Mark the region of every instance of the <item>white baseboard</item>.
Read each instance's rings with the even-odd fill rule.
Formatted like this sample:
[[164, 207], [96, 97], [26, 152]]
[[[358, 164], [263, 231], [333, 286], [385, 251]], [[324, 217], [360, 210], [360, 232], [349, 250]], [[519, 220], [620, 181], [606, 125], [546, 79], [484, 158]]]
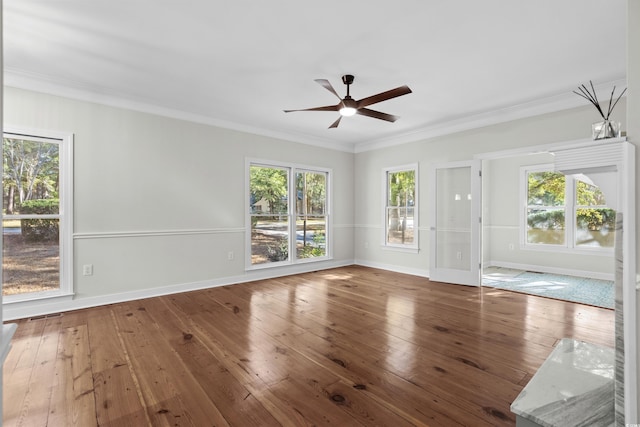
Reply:
[[614, 273], [607, 273], [570, 269], [544, 266], [516, 263], [497, 261], [489, 261], [483, 263], [483, 268], [492, 267], [496, 267], [505, 268], [528, 271], [532, 271], [545, 273], [581, 277], [586, 277], [601, 280], [613, 281], [615, 277]]
[[354, 264], [368, 267], [381, 269], [395, 272], [429, 278], [429, 271], [425, 269], [419, 269], [407, 267], [388, 264], [366, 261], [368, 260], [363, 260], [355, 259]]
[[[32, 301], [24, 301], [4, 304], [3, 311], [4, 320], [15, 320], [81, 309], [178, 293], [211, 288], [285, 276], [352, 265], [358, 265], [429, 278], [429, 270], [368, 261], [359, 259], [351, 260], [330, 261], [319, 263], [309, 263], [279, 268], [248, 271], [243, 275], [227, 277], [203, 281], [165, 286], [121, 293], [81, 298], [76, 297], [67, 299], [44, 299]], [[582, 277], [588, 277], [603, 280], [614, 280], [614, 274], [602, 273], [524, 264], [494, 261], [485, 262], [484, 267], [498, 267]]]
[[178, 293], [211, 288], [303, 273], [346, 266], [355, 264], [353, 260], [342, 260], [313, 263], [308, 263], [278, 268], [247, 271], [245, 275], [234, 276], [182, 284], [179, 284], [120, 293], [80, 298], [76, 296], [72, 299], [43, 299], [31, 301], [26, 301], [4, 304], [3, 309], [3, 320], [16, 320], [93, 307]]

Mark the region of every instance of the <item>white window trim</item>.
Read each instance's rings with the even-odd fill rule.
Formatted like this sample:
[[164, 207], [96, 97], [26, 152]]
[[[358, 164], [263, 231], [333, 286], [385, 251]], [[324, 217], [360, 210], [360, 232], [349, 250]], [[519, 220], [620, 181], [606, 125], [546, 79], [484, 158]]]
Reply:
[[[382, 238], [381, 242], [382, 249], [401, 252], [415, 253], [419, 253], [419, 175], [419, 162], [409, 164], [385, 168], [383, 169], [382, 178], [382, 229]], [[393, 244], [387, 242], [388, 222], [387, 216], [388, 174], [391, 173], [399, 172], [412, 170], [415, 172], [414, 205], [414, 221], [413, 225], [414, 235], [414, 240], [412, 244]]]
[[[252, 158], [245, 158], [245, 270], [256, 270], [325, 261], [333, 259], [333, 227], [332, 223], [333, 173], [332, 169], [309, 165]], [[251, 229], [250, 184], [250, 166], [260, 166], [286, 169], [289, 171], [288, 186], [289, 201], [288, 205], [289, 229], [289, 259], [285, 261], [265, 263], [255, 265], [251, 264]], [[296, 195], [295, 173], [299, 171], [306, 172], [319, 172], [327, 174], [326, 224], [326, 231], [325, 256], [299, 259], [295, 256], [296, 252], [296, 239], [294, 238], [296, 221], [296, 203], [291, 201], [291, 195]]]
[[541, 164], [539, 165], [530, 165], [520, 167], [520, 204], [521, 206], [519, 218], [520, 228], [520, 249], [547, 252], [568, 253], [598, 255], [610, 255], [614, 252], [614, 248], [575, 246], [576, 211], [575, 197], [576, 191], [576, 180], [570, 175], [565, 175], [565, 241], [563, 245], [555, 245], [540, 243], [527, 243], [527, 237], [528, 183], [527, 177], [530, 172], [556, 172], [554, 164]]
[[17, 137], [38, 141], [53, 142], [59, 142], [59, 174], [60, 197], [59, 214], [55, 216], [60, 218], [60, 288], [54, 291], [34, 292], [22, 294], [3, 296], [2, 301], [3, 305], [19, 303], [47, 299], [54, 299], [73, 295], [74, 274], [73, 263], [74, 256], [73, 251], [73, 150], [74, 134], [47, 130], [6, 126], [4, 128], [3, 137]]

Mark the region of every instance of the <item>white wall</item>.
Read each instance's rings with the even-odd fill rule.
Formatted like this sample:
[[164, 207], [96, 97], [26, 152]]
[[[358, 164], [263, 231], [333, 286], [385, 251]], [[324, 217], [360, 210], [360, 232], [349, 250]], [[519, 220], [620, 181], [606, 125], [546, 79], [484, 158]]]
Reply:
[[[122, 109], [12, 88], [5, 88], [5, 125], [74, 133], [74, 252], [75, 298], [71, 306], [91, 305], [102, 302], [258, 278], [353, 263], [353, 154], [285, 141]], [[310, 264], [301, 267], [246, 273], [244, 269], [245, 161], [246, 157], [277, 160], [333, 169], [333, 185], [334, 261]], [[93, 276], [82, 276], [83, 264], [93, 264]], [[16, 307], [8, 305], [5, 314], [9, 316]], [[234, 251], [234, 259], [229, 261], [226, 254]]]
[[[356, 166], [355, 191], [356, 202], [355, 207], [355, 258], [362, 264], [383, 267], [415, 274], [428, 275], [429, 263], [429, 225], [428, 210], [429, 168], [431, 164], [473, 159], [474, 155], [532, 146], [586, 139], [591, 138], [591, 124], [600, 118], [594, 106], [587, 105], [579, 108], [523, 119], [435, 138], [357, 154], [355, 162]], [[420, 251], [416, 254], [398, 253], [381, 248], [382, 234], [382, 199], [381, 176], [383, 168], [410, 163], [419, 161], [420, 177], [420, 219]], [[625, 122], [625, 103], [622, 99], [614, 112], [615, 120]], [[584, 261], [574, 268], [589, 268]], [[544, 264], [544, 256], [533, 260]]]

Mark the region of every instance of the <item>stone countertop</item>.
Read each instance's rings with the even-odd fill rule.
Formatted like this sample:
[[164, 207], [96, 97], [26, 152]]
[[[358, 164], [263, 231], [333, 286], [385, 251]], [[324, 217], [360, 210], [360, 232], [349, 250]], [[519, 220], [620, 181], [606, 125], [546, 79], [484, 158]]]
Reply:
[[545, 427], [568, 426], [614, 426], [614, 372], [615, 354], [613, 349], [567, 338], [561, 340], [524, 389], [511, 405], [511, 411], [518, 416]]

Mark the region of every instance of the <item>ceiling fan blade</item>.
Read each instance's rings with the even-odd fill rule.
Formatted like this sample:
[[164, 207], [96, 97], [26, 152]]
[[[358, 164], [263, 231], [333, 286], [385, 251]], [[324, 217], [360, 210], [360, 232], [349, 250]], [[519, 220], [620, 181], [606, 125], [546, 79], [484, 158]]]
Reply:
[[317, 107], [305, 109], [287, 110], [282, 110], [286, 113], [290, 112], [305, 111], [339, 111], [341, 104], [336, 104], [338, 105], [329, 106]]
[[366, 108], [361, 108], [356, 111], [356, 114], [362, 115], [391, 122], [394, 122], [400, 117], [384, 113]]
[[338, 99], [342, 100], [342, 99], [337, 93], [329, 81], [325, 79], [315, 79], [316, 82], [335, 95]]
[[390, 99], [411, 93], [412, 93], [411, 89], [406, 85], [394, 89], [364, 98], [358, 101], [358, 108], [364, 107]]
[[342, 116], [339, 116], [338, 119], [329, 126], [329, 129], [333, 128], [337, 128], [341, 120]]

